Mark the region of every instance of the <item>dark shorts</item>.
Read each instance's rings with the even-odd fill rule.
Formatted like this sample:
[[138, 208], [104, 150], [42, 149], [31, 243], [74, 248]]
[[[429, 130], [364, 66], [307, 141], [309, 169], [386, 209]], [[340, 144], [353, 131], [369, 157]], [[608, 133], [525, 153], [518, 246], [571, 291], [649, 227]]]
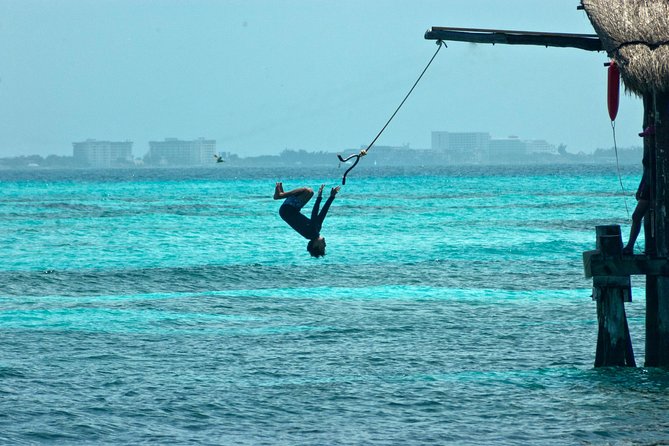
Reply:
[[284, 206], [289, 206], [298, 209], [298, 210], [302, 208], [305, 204], [303, 200], [300, 200], [300, 196], [292, 196], [285, 199], [283, 204], [281, 205]]
[[303, 194], [295, 195], [291, 196], [285, 199], [282, 206], [289, 206], [294, 208], [300, 211], [304, 206], [311, 198], [310, 194], [306, 193], [301, 193]]

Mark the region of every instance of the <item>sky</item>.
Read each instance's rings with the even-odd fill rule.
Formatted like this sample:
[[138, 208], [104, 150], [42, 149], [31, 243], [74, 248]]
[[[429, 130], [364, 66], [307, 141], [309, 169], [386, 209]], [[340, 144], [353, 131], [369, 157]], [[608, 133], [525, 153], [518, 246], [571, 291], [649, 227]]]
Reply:
[[[139, 158], [148, 152], [148, 143], [170, 137], [182, 139], [208, 138], [217, 140], [217, 150], [245, 156], [277, 154], [286, 149], [347, 152], [370, 143], [404, 97], [437, 48], [435, 42], [423, 38], [430, 26], [445, 26], [578, 33], [595, 33], [584, 11], [577, 10], [578, 0], [27, 0], [0, 0], [0, 157], [27, 155], [72, 155], [72, 142], [90, 139], [133, 142], [133, 154]], [[544, 139], [553, 144], [565, 144], [570, 153], [613, 147], [613, 136], [606, 106], [607, 54], [574, 49], [447, 42], [409, 99], [379, 139], [376, 144], [430, 149], [432, 131], [488, 132], [495, 138]], [[622, 92], [616, 127], [618, 147], [641, 146], [642, 100]]]

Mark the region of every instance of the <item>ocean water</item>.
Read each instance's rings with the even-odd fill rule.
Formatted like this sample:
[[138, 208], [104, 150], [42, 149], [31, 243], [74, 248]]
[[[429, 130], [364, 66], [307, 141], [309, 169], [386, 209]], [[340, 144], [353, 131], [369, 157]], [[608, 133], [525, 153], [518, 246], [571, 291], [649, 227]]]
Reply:
[[[373, 445], [488, 444], [613, 445], [669, 444], [669, 371], [658, 369], [593, 369], [597, 326], [589, 282], [583, 275], [581, 252], [594, 248], [594, 226], [619, 223], [627, 233], [640, 167], [623, 168], [621, 191], [615, 166], [373, 169], [357, 167], [335, 201], [323, 227], [329, 250], [325, 259], [310, 259], [303, 240], [278, 217], [279, 202], [271, 200], [275, 181], [283, 181], [286, 188], [337, 184], [341, 169], [239, 169], [226, 165], [203, 170], [36, 171], [0, 171], [0, 444]], [[637, 279], [627, 309], [637, 362], [643, 364], [645, 306], [642, 280]]]

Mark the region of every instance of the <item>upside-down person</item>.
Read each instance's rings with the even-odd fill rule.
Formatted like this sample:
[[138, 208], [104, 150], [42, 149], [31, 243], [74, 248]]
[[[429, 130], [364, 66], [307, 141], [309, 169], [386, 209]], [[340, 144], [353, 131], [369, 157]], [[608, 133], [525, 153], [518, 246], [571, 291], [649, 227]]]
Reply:
[[314, 257], [320, 257], [325, 255], [325, 249], [326, 245], [325, 238], [320, 235], [320, 231], [324, 220], [331, 205], [340, 189], [340, 186], [332, 188], [330, 195], [319, 212], [324, 184], [319, 187], [317, 198], [311, 213], [311, 219], [301, 213], [301, 209], [306, 205], [313, 196], [314, 192], [311, 188], [303, 187], [284, 192], [282, 182], [277, 182], [275, 187], [274, 200], [285, 199], [279, 210], [279, 214], [283, 220], [287, 223], [297, 232], [309, 241], [307, 245], [307, 251]]

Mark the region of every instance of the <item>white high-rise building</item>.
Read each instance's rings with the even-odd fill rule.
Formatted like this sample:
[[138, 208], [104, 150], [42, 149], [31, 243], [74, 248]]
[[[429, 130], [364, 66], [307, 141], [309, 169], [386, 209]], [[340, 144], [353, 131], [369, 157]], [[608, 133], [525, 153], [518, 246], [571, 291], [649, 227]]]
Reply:
[[73, 143], [73, 156], [74, 160], [78, 165], [97, 168], [103, 168], [129, 166], [133, 163], [132, 146], [132, 141], [119, 142], [107, 141], [98, 141], [94, 139], [87, 139], [86, 141]]
[[216, 141], [203, 138], [187, 141], [174, 138], [167, 138], [163, 141], [153, 141], [149, 142], [149, 151], [145, 158], [146, 162], [150, 164], [162, 165], [187, 166], [211, 164], [215, 162], [214, 156], [216, 152]]
[[527, 155], [527, 147], [524, 141], [521, 140], [517, 137], [513, 136], [505, 139], [493, 139], [490, 143], [490, 158], [492, 162], [507, 162], [521, 160]]
[[488, 158], [489, 146], [491, 138], [489, 133], [485, 132], [458, 132], [432, 131], [432, 143], [431, 147], [433, 151], [441, 152], [448, 161], [453, 163], [468, 162], [485, 162]]

